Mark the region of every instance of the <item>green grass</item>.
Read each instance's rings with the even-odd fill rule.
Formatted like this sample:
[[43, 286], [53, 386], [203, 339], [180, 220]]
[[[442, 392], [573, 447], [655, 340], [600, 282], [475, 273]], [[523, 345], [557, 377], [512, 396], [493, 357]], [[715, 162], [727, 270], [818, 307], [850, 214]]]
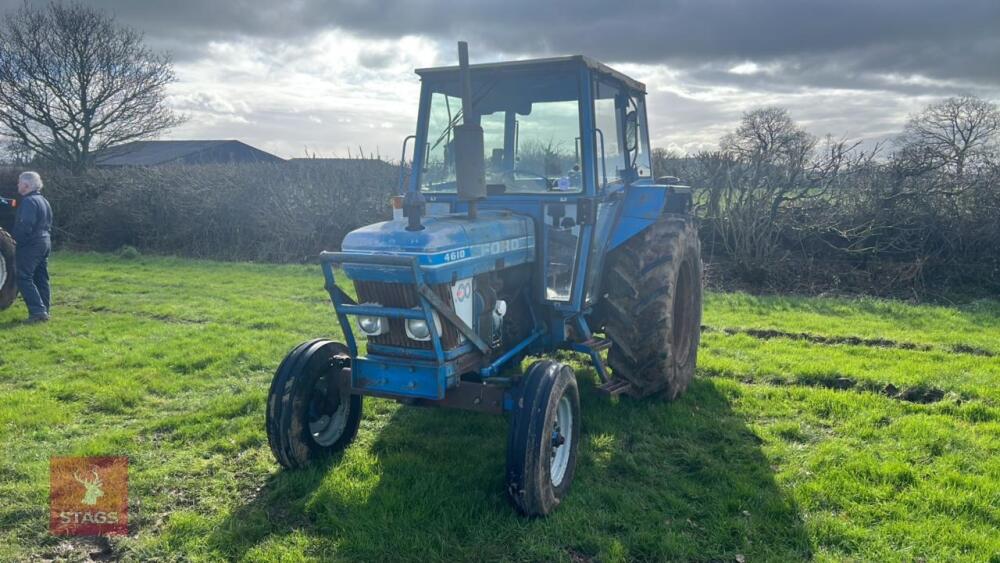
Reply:
[[913, 306], [891, 301], [708, 295], [698, 378], [679, 402], [605, 400], [594, 391], [594, 372], [573, 355], [561, 354], [576, 366], [582, 386], [583, 434], [577, 478], [567, 502], [549, 519], [528, 521], [514, 515], [502, 492], [506, 425], [504, 418], [464, 412], [404, 408], [385, 400], [368, 400], [359, 438], [344, 454], [306, 471], [280, 471], [271, 458], [263, 428], [264, 402], [272, 371], [289, 349], [306, 338], [338, 335], [317, 267], [238, 264], [61, 253], [53, 259], [55, 298], [53, 323], [26, 327], [22, 305], [0, 314], [0, 560], [86, 557], [94, 542], [51, 537], [47, 532], [48, 458], [54, 455], [129, 455], [132, 535], [110, 540], [114, 555], [131, 560], [601, 560], [858, 560], [1000, 560], [1000, 302], [984, 300], [960, 307]]

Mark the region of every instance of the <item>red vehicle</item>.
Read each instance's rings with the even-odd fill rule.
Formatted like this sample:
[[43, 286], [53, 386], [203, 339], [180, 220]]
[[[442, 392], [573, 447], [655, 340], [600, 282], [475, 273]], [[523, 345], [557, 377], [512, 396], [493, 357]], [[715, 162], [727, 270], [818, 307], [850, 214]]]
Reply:
[[[9, 233], [0, 227], [0, 311], [10, 307], [16, 296], [17, 291], [16, 286], [14, 257], [15, 245], [13, 239]], [[14, 207], [16, 204], [16, 200], [4, 198], [0, 198], [0, 206], [9, 206]]]

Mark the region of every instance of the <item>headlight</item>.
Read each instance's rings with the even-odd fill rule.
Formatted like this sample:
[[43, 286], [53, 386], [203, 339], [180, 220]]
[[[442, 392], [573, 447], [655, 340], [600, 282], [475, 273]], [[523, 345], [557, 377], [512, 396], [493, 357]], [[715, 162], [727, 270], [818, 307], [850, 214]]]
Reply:
[[425, 320], [421, 319], [407, 319], [406, 324], [406, 332], [408, 337], [415, 340], [424, 341], [429, 340], [430, 338], [429, 328]]
[[368, 336], [375, 336], [383, 334], [383, 319], [380, 317], [371, 317], [363, 316], [358, 318], [358, 325], [361, 332]]
[[[431, 337], [429, 328], [427, 322], [423, 319], [407, 319], [405, 323], [405, 330], [408, 337], [414, 340], [421, 341], [428, 341]], [[441, 333], [441, 325], [436, 312], [433, 317], [436, 330], [439, 336]]]
[[[381, 335], [388, 331], [388, 326], [387, 319], [382, 317], [368, 316], [359, 316], [357, 319], [357, 324], [361, 332], [369, 337]], [[376, 306], [380, 305], [376, 303], [369, 303], [365, 305]]]

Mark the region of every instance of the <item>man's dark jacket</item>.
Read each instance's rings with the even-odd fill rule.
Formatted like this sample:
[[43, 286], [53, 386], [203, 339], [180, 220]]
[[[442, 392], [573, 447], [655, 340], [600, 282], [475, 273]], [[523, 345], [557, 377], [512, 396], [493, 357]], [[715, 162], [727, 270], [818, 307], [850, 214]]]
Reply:
[[20, 250], [50, 244], [50, 231], [52, 226], [53, 216], [50, 204], [39, 192], [35, 191], [23, 197], [17, 208], [16, 219], [12, 234]]

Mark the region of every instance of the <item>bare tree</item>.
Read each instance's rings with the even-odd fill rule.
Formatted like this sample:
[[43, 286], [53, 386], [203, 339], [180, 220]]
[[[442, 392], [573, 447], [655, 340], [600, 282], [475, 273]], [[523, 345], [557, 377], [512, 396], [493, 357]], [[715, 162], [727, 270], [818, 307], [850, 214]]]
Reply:
[[927, 106], [923, 111], [910, 118], [899, 140], [902, 160], [917, 173], [933, 170], [942, 170], [954, 173], [956, 178], [962, 178], [970, 164], [977, 165], [997, 149], [996, 143], [1000, 132], [1000, 112], [996, 104], [971, 96], [960, 96], [946, 99], [938, 103]]
[[653, 178], [658, 178], [666, 176], [679, 176], [672, 164], [682, 159], [681, 155], [673, 151], [662, 148], [654, 148], [651, 152], [652, 174]]
[[801, 208], [809, 201], [822, 200], [831, 189], [835, 187], [858, 144], [828, 137], [821, 143], [812, 135], [800, 128], [782, 107], [764, 107], [745, 113], [738, 127], [720, 141], [720, 151], [700, 154], [698, 158], [708, 192], [703, 201], [706, 207], [706, 218], [713, 226], [717, 239], [745, 276], [756, 279], [761, 277], [781, 255], [784, 225], [797, 215], [789, 212], [789, 208]]
[[0, 162], [7, 164], [21, 166], [29, 164], [33, 156], [32, 151], [28, 148], [18, 139], [4, 137], [0, 137], [0, 155], [1, 153]]
[[40, 8], [26, 4], [8, 16], [0, 29], [0, 129], [45, 160], [78, 173], [92, 163], [95, 152], [123, 142], [152, 137], [178, 124], [182, 121], [165, 104], [165, 87], [176, 80], [169, 58], [144, 47], [142, 33], [120, 25], [108, 13], [77, 3], [69, 4], [53, 3]]

